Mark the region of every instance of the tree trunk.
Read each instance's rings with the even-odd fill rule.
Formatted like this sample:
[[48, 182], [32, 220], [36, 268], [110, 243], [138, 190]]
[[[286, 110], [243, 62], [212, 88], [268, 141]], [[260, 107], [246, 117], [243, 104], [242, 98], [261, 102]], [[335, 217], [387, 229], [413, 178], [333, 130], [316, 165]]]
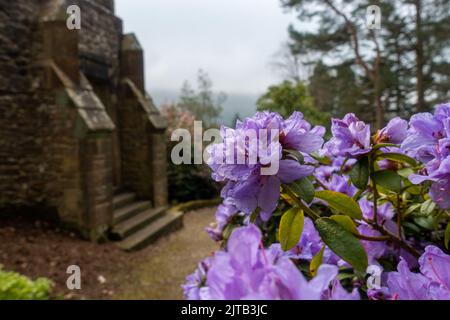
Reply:
[[380, 83], [379, 79], [378, 79], [375, 85], [374, 96], [374, 100], [376, 111], [376, 129], [379, 130], [383, 128], [384, 126], [385, 119], [384, 118], [384, 109], [381, 96]]
[[417, 85], [416, 83], [417, 99], [417, 112], [422, 112], [426, 111], [425, 97], [424, 88], [424, 71], [423, 73], [424, 61], [422, 31], [422, 16], [421, 18], [422, 10], [422, 5], [421, 0], [415, 0], [414, 3], [416, 10], [416, 44], [415, 48], [416, 58], [416, 77]]

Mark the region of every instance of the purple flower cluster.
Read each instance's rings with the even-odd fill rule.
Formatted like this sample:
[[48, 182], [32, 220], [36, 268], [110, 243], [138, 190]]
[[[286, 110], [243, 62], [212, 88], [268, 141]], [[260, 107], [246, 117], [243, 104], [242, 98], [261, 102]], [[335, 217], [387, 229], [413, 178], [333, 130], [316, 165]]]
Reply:
[[392, 272], [388, 273], [385, 287], [369, 291], [369, 297], [375, 299], [381, 296], [384, 298], [396, 300], [450, 300], [450, 256], [445, 254], [438, 248], [434, 246], [427, 246], [424, 253], [419, 259], [420, 273], [411, 272], [407, 263], [404, 259], [400, 261], [397, 268], [397, 272]]
[[225, 199], [222, 204], [218, 206], [217, 210], [215, 215], [216, 221], [212, 226], [206, 228], [207, 232], [214, 241], [219, 241], [223, 240], [223, 231], [226, 226], [230, 223], [233, 217], [239, 214], [231, 199]]
[[[429, 242], [426, 234], [415, 237], [414, 225], [425, 194], [413, 191], [395, 195], [389, 187], [390, 180], [378, 181], [373, 171], [406, 169], [397, 174], [403, 186], [410, 187], [406, 175], [413, 184], [429, 181], [429, 195], [442, 209], [450, 209], [450, 104], [438, 105], [434, 114], [424, 113], [414, 115], [409, 122], [397, 117], [372, 136], [369, 125], [361, 121], [353, 114], [332, 121], [332, 138], [323, 145], [324, 128], [311, 126], [298, 111], [285, 121], [278, 113], [262, 112], [237, 123], [235, 129], [221, 127], [222, 142], [208, 147], [209, 165], [213, 171], [213, 179], [225, 183], [221, 195], [224, 201], [216, 210], [216, 222], [206, 229], [213, 240], [222, 242], [221, 249], [200, 263], [196, 271], [188, 276], [183, 287], [186, 299], [193, 300], [228, 299], [236, 300], [245, 299], [288, 299], [359, 300], [362, 277], [355, 271], [352, 279], [339, 281], [338, 273], [344, 269], [349, 270], [353, 267], [339, 257], [324, 243], [315, 227], [319, 219], [341, 210], [315, 196], [309, 206], [299, 196], [295, 202], [306, 213], [299, 242], [285, 253], [274, 234], [287, 230], [280, 228], [280, 216], [272, 213], [278, 208], [281, 186], [305, 177], [314, 178], [313, 187], [317, 190], [330, 190], [353, 197], [361, 209], [363, 219], [353, 218], [352, 222], [357, 229], [355, 234], [367, 255], [369, 265], [388, 266], [398, 262], [397, 271], [383, 273], [382, 288], [368, 290], [364, 297], [371, 299], [450, 299], [450, 256]], [[369, 183], [365, 190], [359, 190], [352, 184], [349, 174], [353, 164], [367, 156]], [[305, 277], [309, 272], [302, 271], [323, 248], [323, 258], [315, 276], [309, 282]], [[437, 230], [447, 222], [444, 211], [439, 215], [430, 215]], [[258, 219], [252, 224], [250, 215], [259, 211]], [[416, 158], [418, 165], [408, 159], [404, 155]], [[282, 197], [288, 200], [282, 205], [292, 205], [286, 194]], [[267, 169], [277, 169], [268, 175]], [[382, 187], [376, 192], [375, 184]], [[345, 259], [344, 253], [337, 251]], [[332, 242], [326, 242], [333, 248]]]
[[332, 119], [332, 124], [331, 129], [333, 137], [325, 144], [325, 147], [329, 153], [335, 156], [340, 156], [353, 158], [357, 158], [371, 152], [371, 137], [370, 126], [361, 121], [352, 113], [346, 115], [343, 119]]
[[[285, 253], [289, 258], [302, 260], [311, 261], [314, 256], [319, 252], [324, 244], [321, 239], [317, 231], [314, 226], [313, 222], [309, 218], [305, 217], [304, 221], [304, 225], [302, 233], [300, 240], [296, 246]], [[328, 247], [325, 247], [323, 258], [323, 262], [328, 264], [332, 264], [336, 265], [339, 259]]]
[[408, 122], [404, 120], [399, 117], [395, 117], [388, 123], [386, 127], [382, 129], [377, 133], [376, 140], [377, 143], [390, 143], [399, 145], [403, 143], [407, 136]]
[[186, 299], [231, 300], [272, 300], [283, 299], [308, 300], [331, 299], [359, 299], [359, 294], [356, 289], [351, 293], [347, 292], [336, 278], [338, 271], [336, 266], [325, 264], [321, 265], [315, 277], [308, 282], [290, 259], [280, 248], [276, 243], [266, 250], [262, 246], [262, 236], [260, 231], [255, 225], [251, 224], [249, 226], [238, 228], [233, 232], [227, 244], [227, 251], [217, 251], [213, 258], [203, 261], [197, 270], [187, 278], [187, 284], [183, 286]]
[[[279, 114], [272, 112], [259, 112], [253, 117], [245, 119], [242, 123], [238, 121], [235, 129], [221, 127], [222, 143], [211, 145], [208, 149], [209, 159], [208, 163], [213, 171], [213, 178], [217, 181], [225, 181], [226, 184], [221, 193], [222, 197], [230, 199], [239, 211], [250, 214], [257, 208], [261, 208], [261, 219], [268, 220], [277, 206], [280, 195], [280, 187], [282, 183], [289, 183], [313, 173], [313, 166], [303, 165], [295, 160], [283, 158], [283, 150], [293, 150], [306, 154], [317, 150], [322, 146], [325, 129], [318, 126], [313, 128], [303, 117], [300, 112], [296, 112], [285, 121]], [[263, 175], [262, 170], [274, 165], [278, 165], [278, 170], [271, 175]], [[249, 137], [256, 137], [256, 143], [247, 142]], [[230, 159], [236, 161], [226, 161]]]
[[410, 125], [407, 137], [401, 146], [407, 153], [425, 164], [425, 167], [420, 174], [414, 174], [410, 176], [410, 181], [416, 185], [425, 181], [431, 181], [430, 197], [444, 209], [450, 208], [450, 103], [438, 105], [434, 114], [428, 113], [422, 113], [411, 116]]
[[[316, 168], [314, 172], [314, 175], [319, 182], [329, 190], [340, 192], [345, 194], [351, 197], [356, 193], [357, 189], [350, 182], [349, 176], [344, 173], [349, 171], [351, 167], [356, 161], [355, 159], [349, 159], [348, 158], [346, 162], [344, 157], [338, 157], [334, 157], [330, 165], [321, 165]], [[324, 154], [327, 154], [326, 150]]]

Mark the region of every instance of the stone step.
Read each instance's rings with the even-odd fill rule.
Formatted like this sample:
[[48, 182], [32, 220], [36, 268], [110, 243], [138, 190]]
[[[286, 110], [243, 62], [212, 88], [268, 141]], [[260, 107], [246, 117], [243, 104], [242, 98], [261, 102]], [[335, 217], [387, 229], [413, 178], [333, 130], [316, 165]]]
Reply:
[[136, 194], [129, 192], [131, 193], [122, 193], [117, 195], [113, 197], [113, 207], [114, 209], [118, 209], [124, 206], [133, 202], [136, 198]]
[[113, 213], [113, 224], [116, 225], [126, 220], [143, 211], [151, 208], [151, 202], [149, 201], [137, 201], [139, 202], [134, 202], [118, 209], [115, 209]]
[[116, 240], [121, 240], [135, 232], [145, 227], [152, 222], [163, 215], [167, 209], [167, 207], [160, 207], [148, 209], [114, 226], [111, 232], [111, 239]]
[[155, 241], [160, 236], [168, 233], [168, 232], [176, 230], [182, 227], [183, 221], [183, 212], [174, 212], [168, 211], [167, 213], [156, 220], [144, 228], [131, 235], [120, 242], [117, 243], [118, 247], [126, 251], [131, 251], [141, 249], [146, 246]]

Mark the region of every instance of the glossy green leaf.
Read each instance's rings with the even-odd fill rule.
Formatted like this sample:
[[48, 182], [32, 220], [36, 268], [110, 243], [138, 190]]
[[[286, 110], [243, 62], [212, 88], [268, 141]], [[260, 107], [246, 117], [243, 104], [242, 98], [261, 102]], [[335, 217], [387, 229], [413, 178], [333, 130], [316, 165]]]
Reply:
[[419, 203], [417, 204], [413, 204], [407, 208], [403, 214], [403, 217], [405, 217], [409, 215], [414, 212], [421, 207], [421, 204]]
[[320, 156], [316, 153], [315, 152], [311, 154], [310, 155], [321, 164], [326, 165], [330, 165], [332, 163], [331, 159], [327, 158], [329, 157], [324, 157]]
[[330, 217], [330, 218], [335, 221], [348, 231], [351, 233], [358, 234], [360, 234], [359, 233], [354, 222], [353, 221], [349, 216], [339, 215], [334, 215]]
[[376, 158], [387, 159], [393, 161], [404, 163], [406, 163], [414, 167], [417, 166], [417, 162], [412, 158], [406, 155], [399, 153], [383, 153], [377, 156], [379, 157]]
[[357, 238], [335, 221], [329, 218], [320, 218], [315, 221], [316, 227], [324, 243], [335, 253], [345, 261], [352, 265], [356, 271], [365, 272], [368, 265], [368, 260], [367, 255], [363, 247]]
[[377, 171], [372, 174], [372, 177], [375, 183], [388, 190], [396, 192], [400, 192], [402, 187], [402, 178], [395, 171], [389, 170], [384, 170], [380, 171]]
[[420, 214], [426, 216], [430, 215], [434, 210], [436, 208], [436, 204], [430, 199], [427, 200], [421, 204], [420, 210]]
[[323, 259], [324, 249], [325, 251], [325, 246], [322, 246], [321, 250], [313, 257], [310, 263], [310, 265], [309, 270], [312, 277], [315, 277], [317, 273], [318, 269], [322, 263]]
[[303, 230], [304, 220], [304, 215], [303, 210], [297, 207], [293, 207], [284, 213], [281, 219], [279, 229], [279, 239], [282, 249], [285, 251], [289, 250], [295, 246], [299, 241]]
[[362, 213], [360, 208], [358, 204], [355, 200], [344, 194], [334, 191], [325, 190], [321, 191], [316, 191], [315, 197], [327, 202], [330, 207], [340, 212], [341, 213], [349, 216], [356, 219], [362, 219]]
[[416, 195], [420, 195], [421, 193], [421, 187], [419, 186], [413, 185], [406, 188], [405, 192], [406, 190], [409, 194]]
[[421, 232], [420, 228], [413, 223], [407, 222], [403, 222], [404, 223], [402, 225], [406, 228], [416, 233], [420, 233]]
[[367, 186], [369, 178], [369, 170], [368, 159], [369, 158], [365, 157], [355, 163], [349, 173], [350, 178], [352, 183], [359, 189], [365, 189]]
[[408, 176], [414, 173], [414, 170], [413, 169], [408, 167], [409, 168], [404, 168], [397, 171], [397, 173], [401, 176], [405, 178], [406, 178], [410, 177]]
[[398, 145], [390, 143], [380, 143], [376, 145], [372, 148], [372, 152], [374, 152], [382, 148], [389, 147], [398, 147]]
[[304, 163], [304, 157], [299, 151], [291, 149], [284, 149], [283, 152], [284, 152], [296, 160], [301, 163]]
[[445, 246], [448, 250], [449, 249], [450, 237], [450, 221], [447, 225], [444, 236], [444, 240]]
[[436, 222], [433, 216], [429, 215], [431, 216], [422, 216], [416, 217], [413, 219], [415, 223], [423, 228], [424, 228], [431, 231], [435, 229], [436, 225]]
[[306, 177], [304, 177], [288, 185], [301, 199], [308, 203], [311, 203], [314, 198], [315, 193], [315, 189], [314, 186], [310, 180]]

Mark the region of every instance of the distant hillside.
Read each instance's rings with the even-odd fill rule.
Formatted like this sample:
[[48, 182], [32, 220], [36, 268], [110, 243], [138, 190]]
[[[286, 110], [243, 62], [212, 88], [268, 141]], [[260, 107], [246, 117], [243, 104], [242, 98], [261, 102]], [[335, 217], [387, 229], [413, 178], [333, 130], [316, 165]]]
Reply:
[[[224, 104], [223, 109], [224, 107], [220, 120], [220, 122], [226, 125], [231, 125], [231, 121], [233, 120], [235, 114], [238, 112], [242, 120], [242, 118], [250, 116], [254, 114], [256, 110], [256, 105], [255, 103], [258, 97], [257, 95], [247, 94], [239, 94], [227, 93], [227, 99]], [[176, 102], [178, 98], [178, 91], [174, 90], [164, 90], [157, 89], [153, 90], [148, 90], [153, 99], [155, 104], [159, 107], [165, 102]]]

